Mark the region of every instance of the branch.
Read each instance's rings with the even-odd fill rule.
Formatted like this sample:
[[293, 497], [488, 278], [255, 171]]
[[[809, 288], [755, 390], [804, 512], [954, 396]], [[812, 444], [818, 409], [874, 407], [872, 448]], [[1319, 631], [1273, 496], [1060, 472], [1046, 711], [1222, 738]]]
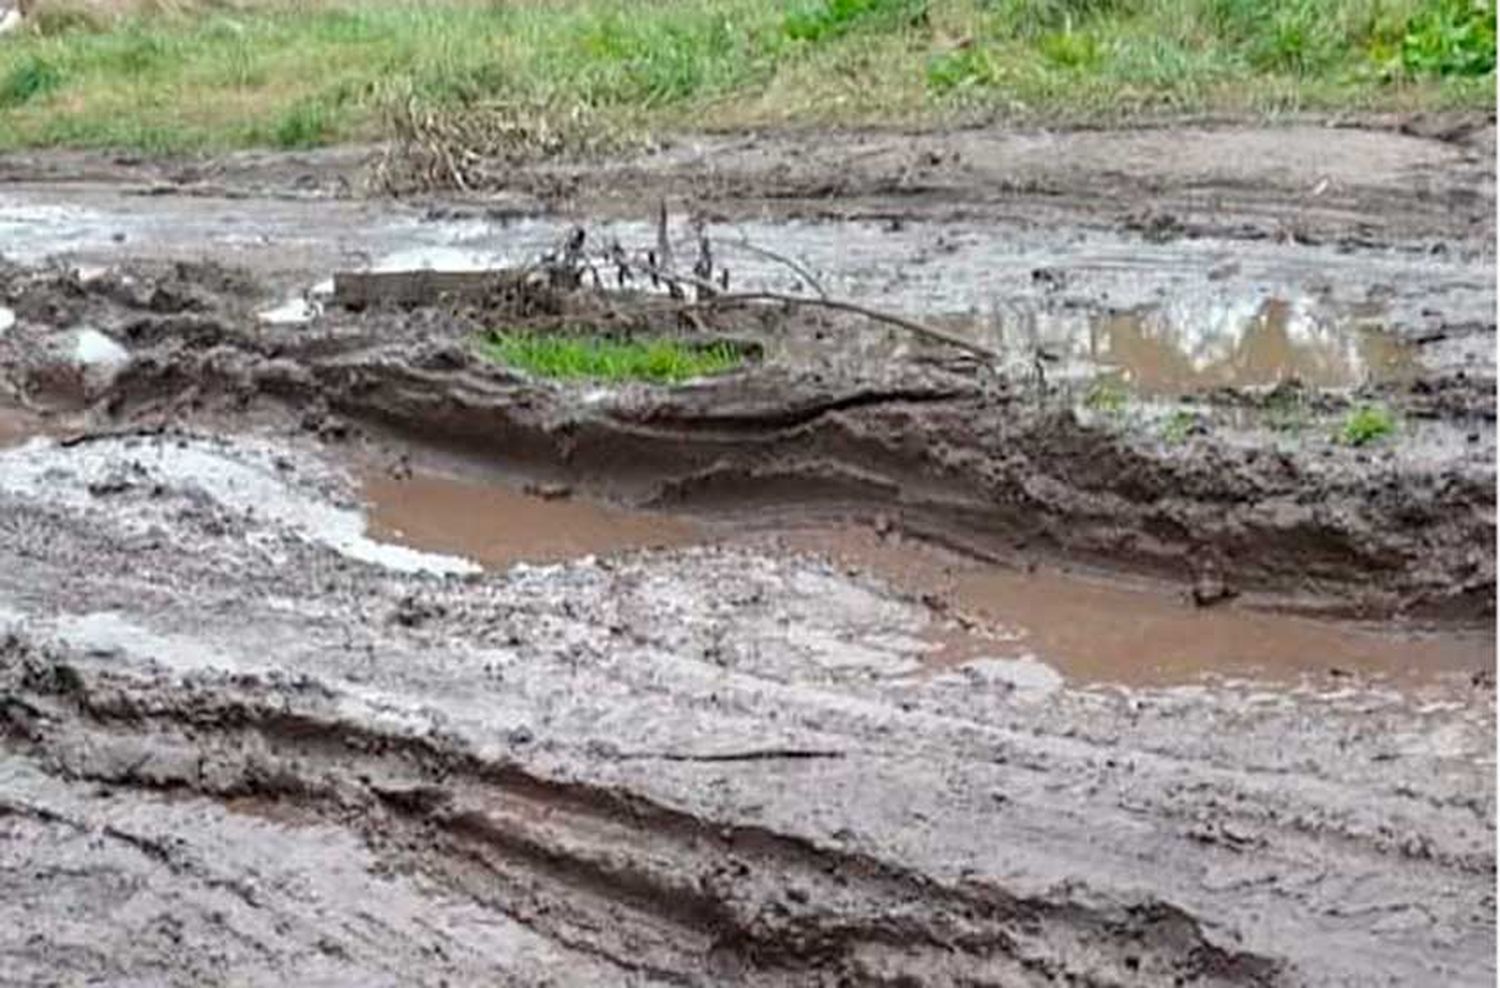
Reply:
[[647, 265], [645, 270], [666, 282], [691, 285], [706, 293], [692, 306], [708, 308], [727, 303], [762, 301], [771, 301], [795, 305], [808, 305], [860, 315], [870, 320], [895, 326], [921, 336], [957, 347], [990, 361], [1000, 361], [1001, 354], [973, 341], [905, 317], [849, 302], [827, 298], [813, 298], [772, 291], [754, 291], [729, 294], [709, 294], [719, 292], [719, 286], [699, 278], [662, 270], [654, 265]]
[[829, 295], [820, 282], [805, 266], [792, 258], [754, 244], [743, 237], [732, 245], [764, 258], [781, 264], [793, 271], [815, 291], [825, 301], [829, 299]]

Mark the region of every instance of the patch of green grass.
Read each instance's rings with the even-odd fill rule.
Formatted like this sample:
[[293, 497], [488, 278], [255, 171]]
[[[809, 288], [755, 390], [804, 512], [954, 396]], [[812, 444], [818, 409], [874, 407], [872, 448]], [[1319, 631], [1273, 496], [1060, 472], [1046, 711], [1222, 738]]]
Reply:
[[539, 376], [568, 380], [585, 379], [671, 383], [727, 372], [744, 364], [742, 352], [725, 342], [702, 346], [670, 339], [618, 340], [599, 337], [502, 331], [493, 333], [481, 343], [481, 351], [491, 359]]
[[1123, 414], [1129, 402], [1129, 393], [1120, 382], [1112, 379], [1102, 378], [1093, 382], [1084, 396], [1083, 403], [1087, 409], [1111, 417], [1117, 417]]
[[313, 147], [325, 141], [333, 129], [328, 106], [323, 100], [311, 99], [302, 101], [288, 108], [274, 123], [271, 136], [277, 146], [289, 149]]
[[1162, 426], [1162, 437], [1168, 444], [1179, 445], [1185, 442], [1192, 434], [1206, 432], [1206, 424], [1198, 413], [1188, 409], [1178, 409], [1169, 416]]
[[622, 131], [811, 124], [933, 123], [976, 114], [1011, 118], [1107, 122], [1122, 115], [1193, 111], [1260, 112], [1328, 108], [1416, 109], [1494, 106], [1494, 0], [675, 0], [531, 0], [407, 3], [395, 0], [235, 6], [208, 2], [190, 11], [98, 18], [60, 8], [0, 46], [0, 149], [32, 145], [131, 146], [148, 137], [151, 150], [208, 150], [261, 145], [297, 146], [389, 136], [392, 99], [410, 99], [434, 109], [493, 114], [495, 107], [543, 107], [558, 129], [575, 119], [605, 120]]
[[1356, 447], [1364, 446], [1390, 436], [1396, 431], [1396, 420], [1390, 410], [1382, 406], [1374, 405], [1362, 405], [1350, 411], [1345, 418], [1337, 437], [1345, 444]]
[[945, 96], [956, 90], [993, 85], [999, 76], [988, 52], [981, 48], [965, 47], [936, 55], [928, 61], [926, 68], [926, 84], [934, 94]]
[[19, 107], [59, 87], [64, 79], [61, 72], [44, 58], [33, 55], [27, 59], [19, 60], [0, 76], [0, 108]]
[[860, 27], [900, 27], [904, 21], [908, 25], [918, 23], [927, 16], [928, 0], [805, 0], [791, 5], [783, 18], [783, 33], [792, 40], [814, 42], [834, 38]]
[[1400, 59], [1403, 69], [1412, 76], [1431, 75], [1483, 76], [1494, 72], [1496, 64], [1496, 8], [1494, 0], [1438, 0], [1425, 6], [1408, 20], [1401, 40]]

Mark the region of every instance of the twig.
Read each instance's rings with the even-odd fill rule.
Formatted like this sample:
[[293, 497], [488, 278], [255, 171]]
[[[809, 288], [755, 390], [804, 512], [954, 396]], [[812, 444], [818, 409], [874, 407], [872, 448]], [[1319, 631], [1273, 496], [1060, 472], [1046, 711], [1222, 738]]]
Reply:
[[[659, 203], [657, 226], [657, 242], [655, 258], [650, 265], [653, 269], [670, 271], [674, 268], [672, 251], [668, 228], [668, 213], [666, 199], [662, 198]], [[680, 286], [669, 282], [669, 292], [674, 299], [682, 297]]]
[[[828, 298], [813, 298], [772, 291], [749, 291], [730, 294], [715, 294], [700, 298], [691, 306], [709, 308], [728, 303], [767, 301], [796, 305], [808, 305], [860, 315], [870, 320], [896, 326], [918, 335], [951, 345], [992, 361], [1002, 359], [999, 353], [975, 342], [905, 317], [845, 301]], [[718, 292], [718, 286], [699, 278], [662, 270], [649, 264], [645, 269], [667, 283], [687, 284], [711, 293]]]
[[771, 261], [779, 263], [793, 271], [815, 291], [822, 300], [831, 298], [818, 279], [802, 264], [792, 258], [754, 244], [743, 237], [732, 245]]

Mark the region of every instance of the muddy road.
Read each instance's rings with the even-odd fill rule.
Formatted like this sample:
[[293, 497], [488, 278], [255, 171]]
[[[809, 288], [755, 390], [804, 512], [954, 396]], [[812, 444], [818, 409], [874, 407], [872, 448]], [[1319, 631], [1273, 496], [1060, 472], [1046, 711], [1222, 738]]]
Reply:
[[[371, 156], [361, 151], [165, 162], [54, 154], [0, 158], [0, 980], [6, 983], [1481, 985], [1495, 980], [1494, 686], [1495, 332], [1493, 122], [1451, 119], [1266, 130], [1228, 127], [1073, 133], [683, 140], [633, 160], [474, 175], [467, 194], [367, 195]], [[533, 261], [580, 221], [592, 242], [650, 243], [654, 202], [666, 195], [677, 227], [700, 214], [736, 286], [830, 295], [927, 321], [995, 353], [994, 360], [806, 304], [711, 309], [664, 327], [659, 301], [558, 290], [346, 308], [331, 295], [336, 272], [478, 269]], [[659, 332], [744, 342], [752, 359], [734, 372], [673, 386], [544, 381], [489, 361], [474, 344], [482, 332], [525, 319], [577, 320], [581, 305], [612, 334]], [[1391, 434], [1351, 440], [1352, 416], [1376, 408]]]

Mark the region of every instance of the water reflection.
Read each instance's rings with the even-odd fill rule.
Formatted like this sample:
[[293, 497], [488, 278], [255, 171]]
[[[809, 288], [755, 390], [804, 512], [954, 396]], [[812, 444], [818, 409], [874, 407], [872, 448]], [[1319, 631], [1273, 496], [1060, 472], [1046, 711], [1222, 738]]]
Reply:
[[1416, 371], [1416, 358], [1410, 346], [1368, 318], [1335, 311], [1313, 299], [1248, 299], [1224, 301], [1191, 300], [1105, 316], [1086, 313], [996, 312], [980, 326], [971, 321], [968, 329], [1019, 366], [1033, 361], [1035, 352], [1044, 352], [1050, 379], [1086, 379], [1105, 372], [1138, 393], [1150, 395], [1175, 395], [1228, 387], [1272, 386], [1292, 378], [1310, 387], [1347, 387], [1370, 381], [1403, 379]]
[[1313, 387], [1337, 387], [1400, 376], [1414, 367], [1411, 351], [1388, 332], [1324, 318], [1309, 301], [1274, 300], [1226, 305], [1206, 313], [1207, 318], [1186, 318], [1166, 307], [1145, 313], [1114, 316], [1096, 322], [1089, 331], [1090, 363], [1118, 370], [1124, 380], [1142, 393], [1178, 393], [1227, 386], [1270, 386], [1291, 378]]

